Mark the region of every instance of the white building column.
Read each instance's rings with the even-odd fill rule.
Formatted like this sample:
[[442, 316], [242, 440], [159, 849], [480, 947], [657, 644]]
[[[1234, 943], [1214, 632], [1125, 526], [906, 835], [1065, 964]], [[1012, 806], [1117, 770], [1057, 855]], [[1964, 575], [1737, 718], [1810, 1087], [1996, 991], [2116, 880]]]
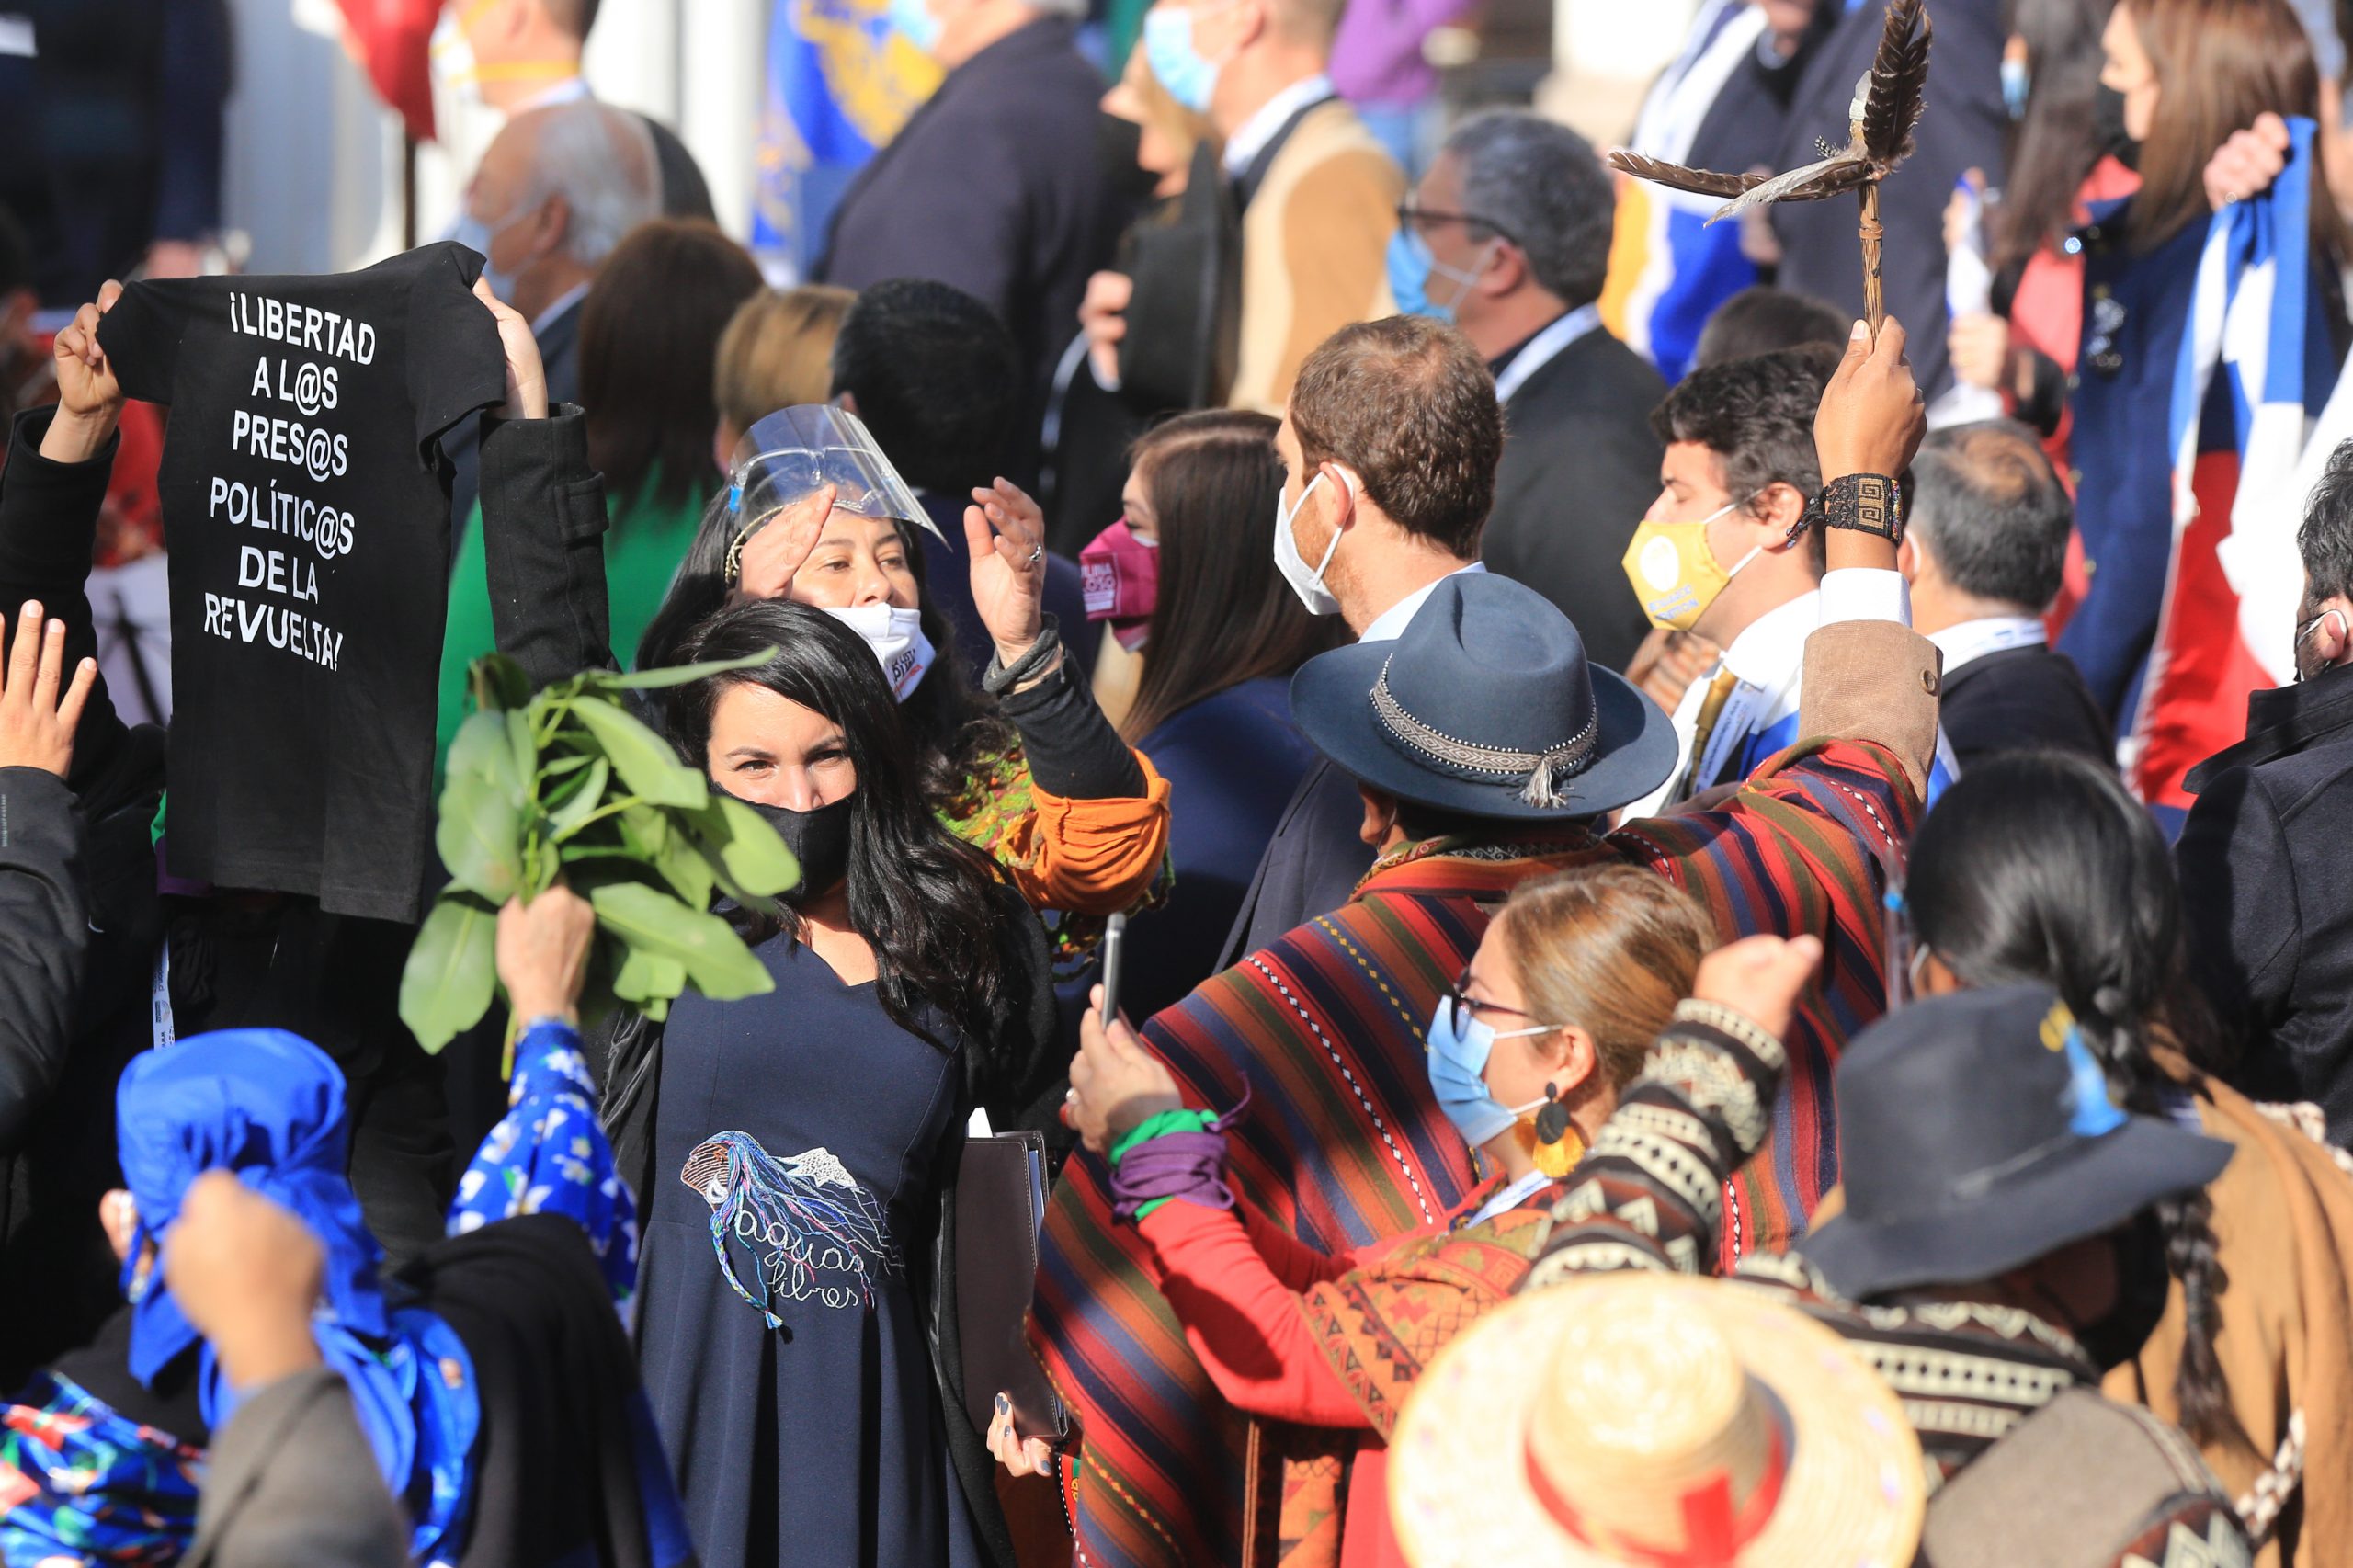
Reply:
[[768, 0], [680, 0], [677, 63], [680, 88], [677, 113], [672, 123], [703, 171], [722, 228], [739, 241], [748, 242], [756, 172], [756, 137], [766, 82], [767, 39], [773, 7]]

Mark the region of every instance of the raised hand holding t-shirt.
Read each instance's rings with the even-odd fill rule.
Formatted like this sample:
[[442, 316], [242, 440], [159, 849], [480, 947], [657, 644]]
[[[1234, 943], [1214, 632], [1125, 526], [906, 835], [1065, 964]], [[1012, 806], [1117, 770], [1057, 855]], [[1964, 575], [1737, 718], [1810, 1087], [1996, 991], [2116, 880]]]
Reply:
[[505, 361], [493, 317], [470, 290], [483, 264], [472, 250], [443, 241], [347, 275], [277, 278], [222, 277], [132, 283], [103, 321], [99, 339], [128, 396], [172, 405], [159, 487], [169, 555], [176, 711], [169, 733], [167, 860], [173, 874], [230, 887], [314, 895], [326, 911], [381, 919], [415, 919], [430, 839], [434, 715], [446, 607], [449, 492], [437, 437], [462, 416], [504, 399]]

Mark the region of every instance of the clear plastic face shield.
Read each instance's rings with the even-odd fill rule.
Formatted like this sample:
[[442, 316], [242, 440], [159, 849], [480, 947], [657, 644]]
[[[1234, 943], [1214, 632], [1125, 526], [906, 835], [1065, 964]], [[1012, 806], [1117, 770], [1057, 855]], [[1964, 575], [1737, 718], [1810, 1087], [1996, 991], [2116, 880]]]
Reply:
[[942, 536], [857, 415], [831, 404], [810, 404], [782, 409], [757, 421], [737, 444], [730, 464], [729, 509], [737, 528], [727, 556], [726, 577], [732, 585], [739, 574], [743, 542], [788, 508], [831, 484], [836, 490], [832, 510], [917, 527]]

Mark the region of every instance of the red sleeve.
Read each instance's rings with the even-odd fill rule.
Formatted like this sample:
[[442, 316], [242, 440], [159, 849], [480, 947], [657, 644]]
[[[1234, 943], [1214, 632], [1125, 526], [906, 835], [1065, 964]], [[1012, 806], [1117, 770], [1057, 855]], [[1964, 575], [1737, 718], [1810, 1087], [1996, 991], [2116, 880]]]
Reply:
[[1249, 1242], [1268, 1270], [1286, 1290], [1302, 1293], [1316, 1284], [1336, 1279], [1357, 1265], [1354, 1256], [1336, 1257], [1323, 1253], [1285, 1232], [1247, 1201], [1236, 1204]]
[[[1322, 1427], [1363, 1428], [1368, 1425], [1362, 1410], [1333, 1373], [1299, 1308], [1300, 1287], [1288, 1286], [1254, 1242], [1275, 1232], [1267, 1222], [1249, 1223], [1230, 1210], [1172, 1200], [1140, 1221], [1156, 1282], [1173, 1308], [1191, 1348], [1228, 1403], [1248, 1414]], [[1306, 1268], [1302, 1244], [1284, 1236], [1289, 1251], [1280, 1265], [1289, 1271]], [[1318, 1278], [1336, 1278], [1346, 1267], [1336, 1260], [1321, 1258]]]

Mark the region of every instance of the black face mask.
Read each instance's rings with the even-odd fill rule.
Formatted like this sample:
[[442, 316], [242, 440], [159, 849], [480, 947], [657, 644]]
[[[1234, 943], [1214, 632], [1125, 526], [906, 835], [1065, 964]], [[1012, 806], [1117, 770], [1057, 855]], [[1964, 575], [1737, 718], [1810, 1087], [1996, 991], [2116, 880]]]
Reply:
[[2161, 1320], [2170, 1293], [2171, 1278], [2166, 1266], [2167, 1240], [2154, 1210], [2147, 1210], [2114, 1235], [2119, 1297], [2113, 1309], [2096, 1324], [2074, 1326], [2076, 1338], [2096, 1369], [2104, 1373], [2137, 1355]]
[[800, 863], [802, 881], [781, 896], [783, 903], [797, 907], [814, 895], [826, 892], [841, 883], [847, 872], [857, 796], [855, 791], [827, 805], [805, 812], [751, 801], [743, 801], [775, 829]]
[[2115, 157], [2127, 168], [2138, 171], [2142, 142], [2131, 136], [2125, 128], [2125, 99], [2121, 93], [2103, 85], [2097, 87], [2093, 110], [2093, 141], [2101, 151]]

